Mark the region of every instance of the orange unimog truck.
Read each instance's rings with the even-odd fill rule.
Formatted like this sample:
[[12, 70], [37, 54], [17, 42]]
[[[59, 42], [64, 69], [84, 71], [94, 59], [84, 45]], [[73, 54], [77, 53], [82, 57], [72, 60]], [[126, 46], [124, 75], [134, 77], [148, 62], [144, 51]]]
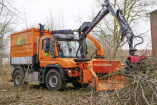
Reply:
[[[123, 15], [122, 10], [119, 10], [115, 13], [113, 9], [108, 0], [105, 0], [105, 2], [102, 6], [102, 8], [95, 17], [92, 22], [84, 22], [82, 26], [79, 27], [79, 29], [75, 30], [79, 34], [77, 35], [74, 34], [74, 31], [70, 30], [55, 30], [51, 31], [47, 30], [44, 30], [44, 26], [40, 24], [40, 29], [33, 28], [23, 31], [17, 33], [11, 34], [10, 55], [10, 61], [11, 65], [15, 67], [12, 74], [12, 79], [15, 86], [19, 86], [26, 82], [36, 82], [41, 84], [46, 85], [49, 90], [59, 90], [66, 86], [66, 84], [71, 82], [75, 87], [79, 88], [87, 86], [90, 82], [98, 92], [98, 90], [109, 90], [120, 89], [124, 87], [126, 82], [124, 76], [118, 75], [109, 77], [106, 79], [102, 78], [102, 76], [106, 76], [106, 74], [110, 74], [112, 72], [117, 72], [118, 69], [122, 69], [121, 61], [111, 60], [113, 61], [105, 60], [104, 57], [104, 51], [103, 47], [96, 39], [89, 35], [89, 34], [94, 27], [110, 12], [113, 16], [121, 30], [121, 42], [125, 36], [129, 45], [129, 51], [130, 55], [127, 59], [125, 68], [127, 73], [132, 72], [136, 72], [137, 69], [142, 60], [147, 58], [144, 56], [134, 55], [136, 50], [135, 47], [143, 42], [143, 39], [139, 36], [135, 36], [132, 31], [124, 16]], [[96, 47], [96, 51], [92, 53], [91, 59], [87, 59], [87, 50], [86, 37], [94, 43]], [[139, 43], [133, 46], [133, 37], [138, 37], [142, 39], [142, 42]]]
[[[42, 25], [40, 25], [40, 29], [33, 28], [16, 33], [12, 34], [11, 33], [10, 55], [10, 61], [11, 65], [15, 67], [12, 74], [12, 79], [14, 83], [15, 86], [19, 86], [23, 84], [22, 83], [26, 82], [30, 82], [39, 83], [43, 85], [46, 85], [49, 90], [59, 90], [65, 87], [67, 83], [71, 82], [74, 86], [74, 87], [79, 88], [88, 86], [89, 82], [93, 84], [95, 89], [98, 90], [111, 90], [114, 88], [111, 86], [106, 86], [109, 85], [106, 80], [102, 82], [103, 81], [98, 80], [98, 78], [96, 74], [105, 74], [116, 70], [117, 69], [121, 69], [121, 66], [120, 61], [107, 61], [101, 58], [97, 58], [90, 60], [88, 60], [88, 64], [86, 64], [87, 60], [82, 64], [83, 66], [83, 69], [77, 61], [75, 61], [76, 57], [76, 53], [81, 60], [80, 56], [81, 58], [80, 49], [78, 52], [79, 45], [79, 38], [76, 34], [75, 36], [72, 30], [64, 30], [52, 31], [44, 30]], [[116, 87], [116, 89], [118, 88], [120, 87]], [[104, 86], [102, 84], [103, 82]]]

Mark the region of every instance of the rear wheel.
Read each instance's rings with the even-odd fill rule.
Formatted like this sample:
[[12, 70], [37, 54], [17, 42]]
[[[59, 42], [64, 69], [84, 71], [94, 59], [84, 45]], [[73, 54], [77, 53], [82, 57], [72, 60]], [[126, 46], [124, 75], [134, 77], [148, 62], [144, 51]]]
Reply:
[[49, 71], [46, 76], [46, 85], [49, 90], [62, 90], [60, 89], [64, 86], [63, 85], [62, 79], [60, 74], [57, 70], [53, 69]]
[[13, 82], [16, 87], [19, 86], [21, 86], [23, 82], [24, 76], [24, 75], [20, 70], [16, 70], [13, 74]]

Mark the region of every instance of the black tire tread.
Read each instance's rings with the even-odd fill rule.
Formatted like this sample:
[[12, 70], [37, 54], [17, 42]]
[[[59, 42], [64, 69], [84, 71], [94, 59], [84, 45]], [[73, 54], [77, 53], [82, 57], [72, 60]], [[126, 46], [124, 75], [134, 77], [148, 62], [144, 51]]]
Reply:
[[15, 77], [17, 74], [18, 72], [21, 76], [22, 80], [20, 82], [20, 87], [22, 85], [24, 77], [24, 75], [20, 70], [16, 70], [13, 74], [13, 80], [14, 86], [18, 87], [19, 85], [15, 83]]
[[[63, 85], [62, 79], [60, 73], [55, 69], [51, 69], [51, 71], [50, 69], [46, 75], [46, 85], [49, 91], [50, 90], [57, 90], [58, 91], [62, 89]], [[57, 86], [58, 87], [51, 87], [49, 84], [48, 79], [51, 74], [52, 76], [52, 73], [54, 73], [58, 76], [59, 82]]]

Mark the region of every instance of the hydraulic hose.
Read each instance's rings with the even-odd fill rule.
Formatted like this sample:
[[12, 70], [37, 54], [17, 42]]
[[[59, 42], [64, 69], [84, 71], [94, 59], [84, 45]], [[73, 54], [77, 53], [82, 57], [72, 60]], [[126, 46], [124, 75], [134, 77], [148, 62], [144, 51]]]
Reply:
[[138, 45], [142, 44], [144, 41], [144, 39], [140, 36], [135, 36], [133, 37], [137, 37], [143, 40], [141, 42], [134, 45], [134, 48]]

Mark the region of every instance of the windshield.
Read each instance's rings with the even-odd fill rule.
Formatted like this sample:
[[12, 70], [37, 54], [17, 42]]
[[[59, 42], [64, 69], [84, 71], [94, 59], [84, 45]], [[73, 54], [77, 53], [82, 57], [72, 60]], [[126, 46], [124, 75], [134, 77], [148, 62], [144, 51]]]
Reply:
[[[58, 41], [59, 47], [59, 53], [60, 57], [69, 57], [76, 58], [76, 53], [78, 49], [79, 45], [78, 41]], [[77, 56], [80, 57], [80, 52], [79, 50]]]

